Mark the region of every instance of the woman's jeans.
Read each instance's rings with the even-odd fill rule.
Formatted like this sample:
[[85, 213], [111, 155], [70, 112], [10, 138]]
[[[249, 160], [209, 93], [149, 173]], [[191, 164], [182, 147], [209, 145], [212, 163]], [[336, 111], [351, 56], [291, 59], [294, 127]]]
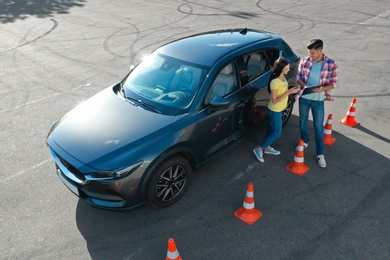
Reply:
[[308, 128], [308, 123], [309, 111], [311, 108], [313, 118], [313, 122], [314, 126], [316, 143], [316, 151], [317, 155], [323, 155], [324, 143], [324, 129], [323, 125], [324, 119], [324, 101], [315, 101], [307, 99], [301, 97], [299, 100], [299, 105], [300, 125], [299, 123], [300, 128], [301, 138], [305, 143], [309, 143]]
[[269, 119], [269, 124], [266, 135], [263, 141], [260, 146], [263, 149], [267, 148], [267, 147], [272, 145], [280, 136], [282, 132], [282, 112], [275, 112], [267, 108], [267, 111]]

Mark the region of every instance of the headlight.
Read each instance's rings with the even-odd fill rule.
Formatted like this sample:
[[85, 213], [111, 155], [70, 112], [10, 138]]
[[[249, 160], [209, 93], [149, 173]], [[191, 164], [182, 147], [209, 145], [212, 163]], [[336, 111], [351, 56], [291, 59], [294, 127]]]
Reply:
[[103, 171], [92, 173], [88, 175], [85, 176], [87, 180], [107, 180], [123, 178], [129, 175], [137, 169], [143, 162], [144, 161], [140, 161], [130, 166], [124, 168], [120, 168], [116, 170], [108, 171]]

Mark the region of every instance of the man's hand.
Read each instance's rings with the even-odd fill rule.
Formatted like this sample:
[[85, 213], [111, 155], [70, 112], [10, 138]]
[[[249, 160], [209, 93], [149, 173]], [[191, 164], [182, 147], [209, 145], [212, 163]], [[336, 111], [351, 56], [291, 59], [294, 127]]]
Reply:
[[313, 92], [317, 92], [317, 93], [325, 91], [324, 90], [322, 86], [316, 88], [315, 89], [314, 87]]

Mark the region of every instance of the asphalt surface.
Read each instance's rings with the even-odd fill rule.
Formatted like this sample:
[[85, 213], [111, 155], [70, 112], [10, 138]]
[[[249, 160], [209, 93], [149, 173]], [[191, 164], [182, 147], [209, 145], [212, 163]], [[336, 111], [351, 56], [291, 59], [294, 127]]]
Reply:
[[[0, 259], [163, 259], [166, 255], [168, 238], [174, 238], [180, 255], [186, 259], [390, 259], [390, 144], [389, 66], [390, 58], [390, 2], [377, 0], [369, 1], [286, 1], [277, 0], [247, 1], [140, 1], [70, 0], [66, 1], [4, 0], [0, 3], [0, 221]], [[294, 159], [294, 149], [299, 139], [297, 105], [291, 120], [274, 146], [283, 153], [279, 156], [265, 156], [265, 163], [257, 162], [251, 150], [263, 137], [265, 129], [256, 129], [247, 140], [206, 166], [193, 177], [191, 184], [183, 199], [170, 208], [159, 210], [147, 207], [131, 212], [110, 212], [90, 207], [69, 192], [56, 176], [53, 161], [44, 141], [53, 122], [79, 103], [122, 78], [133, 64], [159, 45], [183, 36], [208, 30], [235, 27], [263, 29], [281, 35], [299, 56], [307, 55], [305, 44], [312, 38], [322, 38], [325, 43], [324, 53], [339, 63], [339, 84], [333, 92], [336, 101], [326, 103], [326, 115], [333, 114], [332, 133], [337, 142], [324, 150], [328, 165], [326, 169], [319, 168], [315, 160], [315, 144], [311, 142], [305, 152], [305, 164], [311, 168], [302, 178], [284, 169]], [[242, 206], [248, 183], [253, 183], [256, 208], [264, 215], [252, 225], [247, 225], [232, 213]], [[353, 97], [357, 98], [356, 119], [361, 123], [353, 129], [337, 122], [345, 116]]]

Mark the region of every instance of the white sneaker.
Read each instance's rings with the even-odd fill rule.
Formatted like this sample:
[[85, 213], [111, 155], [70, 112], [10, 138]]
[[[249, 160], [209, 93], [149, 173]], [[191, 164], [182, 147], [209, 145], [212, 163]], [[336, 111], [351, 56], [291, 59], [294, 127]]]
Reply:
[[327, 167], [326, 166], [326, 162], [324, 156], [325, 155], [318, 155], [317, 157], [318, 165], [323, 168]]

